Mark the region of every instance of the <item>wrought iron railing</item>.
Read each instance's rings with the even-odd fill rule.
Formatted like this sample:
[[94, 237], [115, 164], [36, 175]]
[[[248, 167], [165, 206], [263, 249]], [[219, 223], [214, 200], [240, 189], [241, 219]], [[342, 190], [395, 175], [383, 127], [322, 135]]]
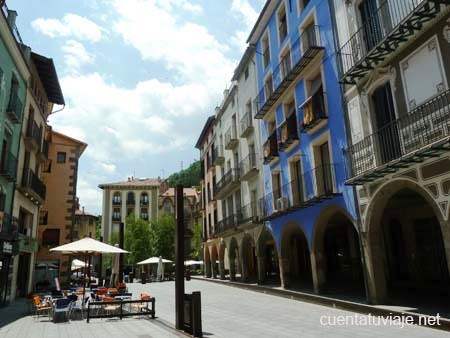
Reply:
[[[395, 52], [395, 46], [402, 42], [407, 40], [401, 36], [393, 36], [393, 45], [388, 41], [382, 44], [383, 41], [402, 26], [404, 31], [411, 32], [411, 34], [422, 26], [420, 20], [409, 25], [404, 22], [410, 15], [419, 9], [419, 7], [426, 6], [433, 10], [438, 10], [439, 6], [439, 1], [422, 0], [384, 0], [380, 2], [380, 6], [375, 10], [368, 8], [364, 10], [366, 18], [359, 28], [341, 48], [337, 53], [341, 60], [340, 71], [341, 75], [345, 74], [380, 46], [382, 50], [378, 59], [383, 59], [388, 54]], [[423, 13], [425, 17], [429, 16], [428, 13]]]
[[232, 168], [224, 174], [224, 175], [217, 183], [214, 188], [214, 195], [218, 194], [223, 190], [225, 189], [234, 182], [239, 182], [240, 174], [240, 170], [237, 168]]
[[121, 205], [122, 203], [121, 199], [113, 199], [112, 201], [112, 205]]
[[18, 238], [18, 222], [17, 218], [13, 217], [9, 214], [7, 213], [3, 213], [0, 223], [0, 239], [8, 241], [12, 241]]
[[33, 171], [33, 170], [29, 169], [25, 169], [24, 174], [22, 178], [22, 186], [25, 188], [29, 189], [39, 196], [42, 200], [45, 200], [46, 194], [46, 187], [45, 185]]
[[419, 106], [404, 116], [383, 127], [347, 149], [347, 160], [350, 167], [349, 178], [358, 176], [368, 171], [410, 154], [432, 144], [450, 136], [450, 91], [445, 91]]
[[26, 135], [27, 138], [31, 138], [36, 144], [39, 148], [37, 149], [40, 150], [41, 144], [42, 134], [42, 130], [34, 120], [29, 120], [27, 128]]
[[11, 121], [15, 123], [19, 123], [22, 121], [23, 115], [23, 104], [18, 95], [17, 91], [15, 91], [11, 93], [8, 104], [7, 109], [7, 114], [11, 120]]
[[42, 144], [42, 146], [41, 151], [44, 156], [44, 157], [48, 159], [49, 149], [49, 142], [46, 140], [44, 140]]
[[149, 204], [149, 200], [147, 199], [140, 199], [140, 205], [143, 206], [148, 206]]
[[0, 164], [0, 176], [6, 177], [7, 178], [13, 180], [16, 178], [17, 174], [17, 163], [18, 163], [17, 159], [13, 154], [13, 153], [9, 151], [5, 156], [3, 161]]
[[253, 126], [253, 122], [251, 114], [251, 111], [247, 111], [244, 115], [240, 122], [241, 132], [241, 136], [246, 135]]
[[278, 65], [272, 70], [272, 80], [270, 85], [265, 84], [258, 94], [254, 102], [256, 109], [257, 115], [269, 99], [290, 75], [295, 68], [299, 65], [302, 60], [302, 56], [306, 54], [312, 48], [317, 48], [321, 47], [319, 30], [319, 26], [311, 25], [304, 30], [300, 36], [291, 46], [290, 52], [284, 55]]
[[315, 126], [321, 121], [328, 118], [326, 111], [325, 104], [325, 94], [321, 87], [317, 92], [307, 99], [301, 106], [303, 110], [304, 116], [301, 125], [302, 132], [306, 132], [311, 129]]
[[252, 170], [257, 169], [257, 154], [255, 153], [250, 153], [249, 155], [240, 162], [240, 172], [241, 176], [244, 176]]
[[278, 145], [277, 132], [275, 129], [264, 144], [263, 146], [264, 154], [263, 162], [264, 164], [268, 164], [273, 160], [279, 156], [278, 149]]
[[278, 134], [279, 150], [283, 150], [291, 146], [294, 142], [299, 140], [298, 122], [297, 117], [295, 109], [290, 115], [280, 126], [277, 130]]
[[237, 132], [236, 125], [233, 125], [229, 127], [225, 134], [225, 148], [227, 148], [231, 146], [234, 141], [237, 141]]
[[260, 211], [258, 207], [258, 203], [256, 202], [252, 202], [248, 204], [242, 207], [241, 206], [240, 215], [240, 223], [245, 223], [250, 221], [257, 222], [259, 219], [261, 215], [260, 216]]
[[112, 217], [112, 221], [117, 222], [121, 221], [121, 215], [119, 214], [113, 214]]
[[231, 215], [226, 217], [216, 223], [215, 230], [215, 234], [220, 234], [228, 230], [230, 230], [236, 228], [239, 224], [241, 216], [238, 214], [233, 214]]

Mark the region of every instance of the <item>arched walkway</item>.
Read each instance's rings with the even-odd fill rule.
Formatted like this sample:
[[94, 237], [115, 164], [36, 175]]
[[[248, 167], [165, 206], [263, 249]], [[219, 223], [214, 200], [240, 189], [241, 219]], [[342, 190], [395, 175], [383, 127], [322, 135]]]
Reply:
[[242, 244], [242, 280], [245, 282], [252, 282], [257, 281], [258, 275], [257, 265], [256, 252], [255, 244], [252, 237], [246, 234], [243, 239]]
[[228, 251], [230, 268], [229, 266], [230, 274], [230, 280], [233, 281], [241, 277], [241, 267], [239, 251], [237, 242], [236, 238], [233, 237], [230, 242], [229, 250]]
[[218, 251], [216, 245], [213, 245], [211, 248], [211, 270], [212, 278], [217, 278], [218, 270]]
[[205, 277], [210, 278], [211, 278], [211, 266], [210, 251], [208, 246], [206, 244], [204, 247], [204, 263], [205, 273]]
[[281, 245], [280, 249], [282, 269], [282, 274], [281, 278], [282, 286], [286, 288], [305, 289], [312, 289], [312, 282], [311, 259], [308, 245], [306, 237], [303, 231], [297, 223], [290, 223], [284, 227], [281, 239]]
[[278, 254], [275, 241], [272, 234], [268, 229], [264, 229], [261, 234], [258, 240], [258, 258], [258, 270], [259, 274], [258, 279], [258, 283], [261, 284], [280, 285], [279, 265], [279, 261]]
[[356, 229], [350, 217], [342, 210], [338, 207], [333, 206], [323, 211], [316, 224], [313, 237], [312, 249], [315, 272], [314, 288], [316, 292], [336, 293], [337, 295], [364, 296], [365, 291], [359, 239]]
[[218, 261], [219, 261], [218, 266], [219, 275], [220, 279], [225, 279], [225, 273], [226, 275], [225, 266], [225, 245], [223, 242], [219, 244], [219, 248]]
[[449, 248], [444, 245], [444, 236], [449, 244], [448, 223], [443, 220], [440, 210], [428, 193], [413, 183], [404, 181], [390, 183], [379, 191], [374, 198], [366, 214], [368, 236], [365, 244], [369, 278], [368, 282], [371, 301], [377, 303], [389, 302], [418, 306], [430, 304], [437, 304], [450, 295], [450, 288], [448, 266], [448, 254]]

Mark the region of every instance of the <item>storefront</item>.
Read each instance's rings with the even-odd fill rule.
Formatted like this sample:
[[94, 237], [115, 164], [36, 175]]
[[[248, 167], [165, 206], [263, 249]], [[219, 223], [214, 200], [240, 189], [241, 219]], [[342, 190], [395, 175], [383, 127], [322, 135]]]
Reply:
[[0, 241], [0, 307], [8, 304], [11, 298], [11, 289], [13, 273], [13, 243], [6, 241]]

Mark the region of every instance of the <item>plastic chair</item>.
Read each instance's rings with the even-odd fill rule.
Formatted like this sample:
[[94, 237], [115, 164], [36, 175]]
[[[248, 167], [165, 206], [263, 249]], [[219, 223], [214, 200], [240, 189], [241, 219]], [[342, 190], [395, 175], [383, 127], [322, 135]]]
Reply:
[[70, 303], [70, 299], [64, 298], [59, 298], [61, 299], [56, 299], [55, 304], [55, 305], [53, 308], [53, 321], [56, 322], [56, 317], [58, 313], [64, 313], [65, 318], [67, 321], [68, 317], [69, 307]]
[[43, 313], [47, 312], [47, 314], [49, 317], [50, 319], [50, 316], [52, 308], [51, 304], [44, 302], [43, 303], [40, 297], [36, 295], [37, 296], [33, 296], [32, 301], [34, 308], [34, 313], [37, 318], [38, 318], [41, 313]]

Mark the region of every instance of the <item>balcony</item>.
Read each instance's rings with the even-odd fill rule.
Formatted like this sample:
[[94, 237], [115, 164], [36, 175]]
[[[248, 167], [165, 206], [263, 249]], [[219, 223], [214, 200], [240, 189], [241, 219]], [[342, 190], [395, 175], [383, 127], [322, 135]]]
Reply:
[[215, 168], [214, 161], [214, 152], [210, 155], [212, 156], [207, 156], [207, 170], [209, 170], [213, 168]]
[[253, 132], [254, 129], [253, 124], [251, 113], [250, 111], [246, 112], [244, 116], [241, 120], [240, 123], [241, 131], [241, 135], [239, 135], [243, 138], [250, 136]]
[[450, 91], [446, 91], [433, 98], [391, 123], [376, 131], [359, 142], [349, 147], [346, 152], [347, 160], [348, 177], [347, 184], [358, 185], [373, 181], [384, 176], [409, 167], [450, 150]]
[[278, 145], [277, 134], [276, 129], [269, 137], [263, 146], [264, 155], [263, 162], [264, 165], [270, 164], [277, 160], [279, 158]]
[[13, 241], [17, 239], [18, 237], [18, 221], [15, 217], [11, 217], [8, 213], [3, 213], [3, 218], [1, 222], [0, 233], [0, 239], [6, 241]]
[[221, 145], [219, 145], [215, 147], [213, 151], [214, 153], [214, 165], [221, 165], [223, 164], [225, 160], [223, 146]]
[[438, 16], [441, 10], [441, 5], [450, 5], [449, 0], [396, 0], [394, 1], [383, 1], [380, 7], [370, 15], [345, 44], [340, 49], [337, 54], [340, 59], [340, 82], [347, 84], [354, 84], [397, 51], [402, 48], [420, 31], [424, 30], [425, 25]]
[[135, 204], [135, 199], [133, 198], [127, 198], [126, 203], [127, 206], [135, 206], [136, 202]]
[[278, 135], [279, 143], [278, 148], [282, 151], [286, 150], [297, 144], [298, 144], [299, 138], [298, 126], [297, 117], [295, 110], [294, 110], [278, 129]]
[[235, 187], [240, 186], [240, 173], [239, 169], [233, 168], [226, 173], [224, 175], [217, 183], [214, 190], [214, 197], [217, 199], [223, 199], [226, 195], [227, 194], [235, 188]]
[[303, 121], [301, 123], [301, 129], [302, 133], [306, 133], [310, 134], [316, 131], [324, 125], [328, 118], [326, 113], [325, 102], [325, 94], [322, 90], [322, 86], [318, 91], [307, 99], [299, 108], [303, 109], [304, 115]]
[[247, 181], [252, 178], [258, 175], [257, 160], [257, 154], [255, 153], [250, 153], [247, 157], [240, 162], [241, 181]]
[[237, 132], [236, 125], [232, 125], [232, 126], [228, 128], [227, 132], [225, 134], [225, 149], [230, 150], [234, 149], [239, 143], [238, 137], [237, 136]]
[[144, 206], [144, 207], [149, 205], [149, 200], [147, 199], [141, 199], [140, 202], [140, 206]]
[[26, 147], [31, 151], [39, 152], [41, 149], [42, 131], [34, 120], [30, 120], [27, 127], [26, 134], [24, 140]]
[[14, 123], [20, 123], [22, 122], [23, 114], [23, 105], [19, 97], [18, 96], [17, 92], [12, 92], [10, 98], [6, 112], [9, 119]]
[[7, 152], [5, 155], [4, 159], [0, 164], [0, 176], [5, 178], [7, 180], [12, 182], [16, 180], [17, 172], [17, 163], [18, 163], [17, 159], [11, 152]]
[[115, 206], [120, 206], [122, 202], [121, 203], [121, 199], [113, 199], [112, 201], [112, 205]]
[[37, 252], [38, 250], [39, 245], [38, 244], [38, 240], [29, 236], [19, 234], [18, 239], [18, 251], [21, 252]]
[[229, 230], [232, 230], [237, 228], [239, 224], [240, 219], [240, 215], [236, 214], [234, 214], [225, 218], [218, 222], [217, 223], [215, 227], [215, 235], [219, 235]]
[[262, 213], [262, 217], [267, 220], [296, 210], [303, 209], [332, 198], [341, 194], [334, 186], [334, 176], [336, 164], [327, 164], [315, 168], [306, 172], [299, 178], [297, 178], [282, 186], [281, 189], [275, 189], [260, 200], [260, 206]]
[[241, 208], [239, 218], [239, 222], [240, 224], [253, 223], [258, 223], [260, 219], [260, 215], [258, 207], [258, 205], [255, 201], [246, 205]]
[[39, 153], [40, 160], [43, 162], [47, 161], [48, 160], [49, 148], [49, 142], [47, 140], [43, 140], [41, 150]]
[[113, 214], [112, 217], [112, 221], [115, 222], [120, 222], [121, 220], [121, 215], [119, 214]]
[[24, 194], [32, 197], [30, 198], [37, 200], [38, 203], [42, 203], [45, 199], [46, 195], [46, 186], [39, 178], [31, 169], [25, 169], [22, 179], [22, 183], [21, 188]]
[[[284, 92], [292, 85], [294, 81], [311, 63], [324, 49], [321, 45], [320, 40], [319, 30], [318, 26], [310, 25], [303, 32], [297, 41], [295, 41], [291, 48], [291, 52], [284, 56], [278, 65], [274, 68], [272, 73], [274, 88], [269, 90], [262, 88], [254, 102], [256, 106], [256, 113], [255, 118], [260, 119], [264, 117], [266, 113], [270, 110]], [[291, 58], [293, 65], [291, 67]]]

